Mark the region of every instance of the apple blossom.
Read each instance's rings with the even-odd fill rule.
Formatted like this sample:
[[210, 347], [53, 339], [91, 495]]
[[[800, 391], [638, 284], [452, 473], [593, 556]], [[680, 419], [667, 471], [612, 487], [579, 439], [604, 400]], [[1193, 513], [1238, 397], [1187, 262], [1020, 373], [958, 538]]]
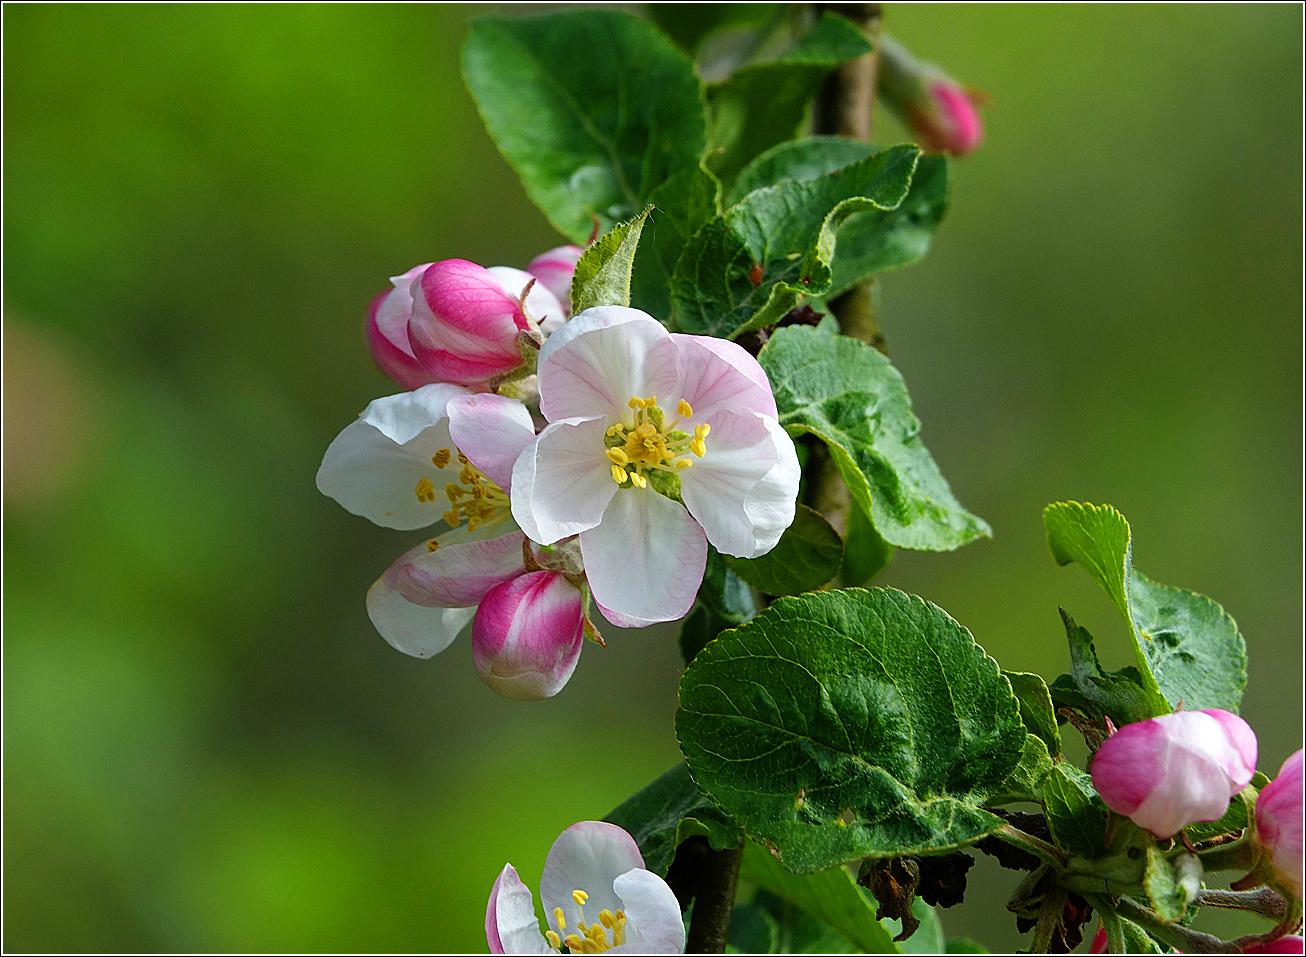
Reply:
[[[401, 652], [425, 659], [443, 650], [473, 618], [477, 669], [485, 682], [505, 696], [531, 701], [557, 693], [573, 672], [580, 646], [576, 628], [559, 629], [560, 622], [582, 618], [581, 593], [560, 573], [525, 567], [528, 544], [512, 518], [507, 491], [515, 458], [535, 434], [529, 413], [520, 402], [502, 396], [473, 394], [458, 386], [437, 383], [375, 401], [330, 444], [317, 475], [318, 488], [350, 511], [388, 528], [411, 530], [440, 523], [444, 530], [401, 555], [367, 592], [368, 615], [387, 642]], [[502, 591], [521, 577], [533, 588]]]
[[1261, 790], [1256, 803], [1256, 839], [1268, 854], [1271, 865], [1282, 883], [1300, 898], [1303, 893], [1303, 750], [1299, 749], [1284, 762], [1277, 776]]
[[1226, 811], [1230, 800], [1248, 785], [1255, 771], [1257, 743], [1255, 734], [1243, 719], [1222, 709], [1179, 712], [1123, 726], [1103, 742], [1092, 761], [1092, 781], [1106, 805], [1162, 839], [1171, 837], [1190, 823], [1218, 820]]
[[540, 410], [549, 423], [519, 457], [513, 471], [513, 516], [531, 539], [547, 545], [576, 534], [595, 601], [615, 625], [634, 626], [679, 618], [689, 611], [702, 579], [708, 542], [726, 554], [750, 559], [771, 550], [793, 519], [800, 472], [793, 442], [777, 421], [775, 401], [765, 374], [754, 358], [736, 344], [721, 339], [673, 334], [643, 311], [609, 305], [590, 309], [573, 318], [543, 345], [537, 363]]
[[637, 844], [625, 830], [607, 822], [584, 821], [567, 828], [553, 844], [546, 859], [540, 890], [549, 929], [541, 935], [532, 894], [511, 864], [505, 866], [493, 885], [487, 908], [485, 924], [488, 945], [492, 954], [545, 954], [557, 952], [565, 945], [573, 953], [615, 952], [657, 954], [684, 952], [686, 934], [677, 899], [665, 881], [646, 869]]
[[[447, 381], [485, 392], [496, 377], [508, 374], [522, 365], [523, 359], [518, 342], [523, 333], [533, 338], [551, 333], [565, 321], [569, 310], [544, 281], [530, 272], [503, 266], [484, 268], [460, 259], [420, 265], [390, 280], [393, 288], [377, 296], [370, 306], [366, 330], [369, 347], [380, 369], [406, 389]], [[557, 282], [561, 267], [549, 259], [542, 268], [553, 282]]]

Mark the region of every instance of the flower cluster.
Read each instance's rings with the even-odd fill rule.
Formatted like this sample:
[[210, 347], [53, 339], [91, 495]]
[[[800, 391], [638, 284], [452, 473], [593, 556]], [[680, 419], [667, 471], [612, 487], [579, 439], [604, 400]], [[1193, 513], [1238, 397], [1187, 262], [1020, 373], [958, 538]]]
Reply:
[[566, 296], [580, 250], [566, 246], [534, 259], [527, 272], [450, 260], [417, 267], [392, 281], [395, 287], [374, 301], [366, 329], [379, 367], [410, 391], [376, 400], [330, 444], [318, 473], [317, 487], [350, 511], [387, 528], [434, 531], [394, 562], [368, 592], [368, 614], [382, 636], [399, 651], [426, 659], [447, 647], [470, 621], [476, 670], [485, 683], [506, 697], [533, 701], [557, 694], [574, 671], [586, 633], [600, 641], [586, 610], [590, 595], [611, 623], [629, 627], [676, 619], [689, 612], [703, 575], [709, 543], [725, 554], [751, 559], [772, 549], [794, 516], [800, 469], [793, 442], [777, 422], [775, 401], [763, 370], [743, 348], [720, 339], [672, 334], [646, 313], [623, 307], [598, 307], [570, 319]]

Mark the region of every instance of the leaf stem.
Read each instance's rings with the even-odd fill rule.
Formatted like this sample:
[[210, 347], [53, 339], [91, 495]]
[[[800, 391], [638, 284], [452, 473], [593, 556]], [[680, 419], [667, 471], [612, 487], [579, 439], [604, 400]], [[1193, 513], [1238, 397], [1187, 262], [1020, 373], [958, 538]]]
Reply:
[[1233, 943], [1227, 942], [1215, 936], [1192, 930], [1179, 924], [1166, 921], [1153, 911], [1122, 897], [1116, 905], [1117, 912], [1140, 926], [1170, 946], [1188, 953], [1239, 953], [1239, 948]]
[[1216, 889], [1203, 890], [1198, 893], [1196, 903], [1203, 906], [1251, 911], [1270, 919], [1278, 921], [1286, 914], [1287, 906], [1283, 898], [1268, 886], [1250, 891], [1235, 891]]
[[1064, 868], [1067, 862], [1066, 857], [1056, 847], [1007, 823], [997, 830], [993, 832], [993, 836], [1015, 846], [1031, 852], [1045, 861], [1054, 865], [1059, 868]]
[[1125, 942], [1123, 925], [1119, 916], [1111, 907], [1105, 898], [1093, 896], [1088, 898], [1089, 902], [1098, 913], [1106, 933], [1107, 941], [1107, 952], [1113, 954], [1122, 954], [1127, 952], [1127, 946]]
[[742, 842], [738, 847], [722, 851], [709, 849], [698, 872], [693, 915], [686, 940], [686, 953], [721, 954], [725, 952], [744, 847]]

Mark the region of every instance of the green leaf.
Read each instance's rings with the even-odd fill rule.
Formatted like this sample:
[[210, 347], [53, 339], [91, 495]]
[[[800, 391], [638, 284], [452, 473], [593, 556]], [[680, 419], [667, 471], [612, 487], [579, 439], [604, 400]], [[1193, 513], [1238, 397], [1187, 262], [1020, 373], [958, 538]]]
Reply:
[[682, 626], [678, 641], [683, 661], [688, 664], [707, 643], [713, 639], [722, 631], [732, 627], [731, 623], [726, 622], [702, 604], [696, 606], [686, 618]]
[[743, 837], [737, 825], [699, 790], [690, 776], [686, 765], [681, 763], [629, 798], [606, 816], [604, 820], [622, 827], [634, 838], [639, 847], [647, 869], [665, 878], [678, 846], [687, 838], [697, 835], [706, 836], [713, 848], [720, 850], [737, 846]]
[[760, 26], [773, 11], [775, 4], [765, 3], [650, 3], [645, 8], [651, 20], [666, 33], [688, 54], [694, 54], [703, 39], [716, 30], [727, 27]]
[[778, 922], [768, 910], [751, 902], [735, 903], [732, 910], [729, 927], [727, 953], [769, 954], [778, 952], [780, 929]]
[[756, 611], [756, 604], [748, 587], [735, 573], [722, 555], [709, 545], [705, 566], [704, 577], [697, 594], [697, 601], [719, 617], [732, 625], [738, 625], [752, 618]]
[[1248, 825], [1248, 812], [1246, 803], [1241, 795], [1236, 795], [1231, 801], [1226, 813], [1217, 821], [1193, 823], [1185, 827], [1185, 832], [1192, 843], [1198, 843], [1224, 834], [1244, 830]]
[[854, 859], [950, 850], [967, 845], [1002, 825], [983, 805], [1019, 762], [1026, 736], [1010, 686], [966, 630], [936, 606], [893, 589], [850, 589], [780, 599], [742, 628], [724, 633], [700, 652], [681, 678], [677, 733], [694, 780], [754, 838], [774, 851], [787, 868], [802, 874]]
[[[832, 268], [833, 276], [828, 296], [835, 296], [870, 276], [911, 264], [925, 256], [934, 233], [947, 210], [949, 194], [949, 161], [942, 155], [922, 157], [916, 166], [907, 195], [893, 210], [870, 210], [853, 214], [838, 228]], [[838, 137], [811, 137], [784, 143], [760, 156], [741, 173], [731, 191], [729, 203], [739, 203], [749, 192], [788, 180], [809, 180], [825, 176], [876, 153], [876, 146]]]
[[1141, 681], [1153, 704], [1153, 716], [1168, 713], [1181, 704], [1188, 710], [1220, 708], [1237, 713], [1246, 681], [1246, 647], [1234, 621], [1215, 601], [1194, 592], [1153, 582], [1132, 567], [1131, 531], [1123, 515], [1111, 507], [1068, 502], [1049, 505], [1043, 514], [1049, 547], [1057, 564], [1080, 563], [1104, 590], [1130, 628]]
[[675, 266], [688, 239], [708, 221], [718, 215], [720, 185], [715, 176], [700, 164], [676, 173], [654, 191], [650, 200], [656, 207], [636, 255], [631, 291], [631, 305], [665, 322], [670, 318], [670, 285]]
[[697, 231], [683, 250], [672, 279], [673, 325], [686, 333], [727, 337], [775, 323], [806, 296], [821, 297], [830, 290], [832, 278], [830, 263], [837, 249], [837, 230], [851, 214], [868, 209], [894, 209], [905, 199], [920, 152], [915, 146], [898, 146], [883, 151], [817, 180], [784, 182], [752, 193]]
[[871, 347], [844, 336], [831, 336], [811, 327], [792, 326], [777, 329], [757, 358], [772, 384], [781, 423], [793, 435], [809, 431], [825, 442], [857, 505], [869, 516], [880, 535], [894, 546], [922, 550], [950, 550], [991, 533], [987, 524], [961, 507], [919, 437], [920, 422], [913, 414], [903, 379], [886, 358]]
[[813, 917], [832, 927], [866, 953], [896, 953], [897, 949], [892, 941], [892, 936], [875, 917], [876, 905], [857, 885], [849, 872], [841, 867], [800, 875], [790, 872], [769, 852], [755, 843], [747, 842], [739, 877], [797, 905]]
[[800, 954], [852, 954], [864, 951], [829, 925], [813, 917], [793, 902], [782, 898], [763, 888], [759, 888], [754, 895], [754, 904], [770, 913], [778, 925], [777, 953]]
[[1138, 669], [1130, 666], [1115, 672], [1104, 672], [1101, 668], [1091, 634], [1076, 623], [1064, 610], [1060, 609], [1068, 640], [1071, 673], [1060, 676], [1049, 686], [1050, 695], [1058, 705], [1074, 708], [1093, 718], [1108, 716], [1119, 726], [1155, 716], [1159, 700], [1157, 692], [1148, 690]]
[[1059, 764], [1054, 767], [1044, 783], [1044, 802], [1047, 820], [1053, 835], [1062, 845], [1080, 856], [1090, 859], [1101, 856], [1106, 852], [1106, 808], [1097, 794], [1088, 775], [1066, 764]]
[[1061, 752], [1061, 740], [1054, 707], [1048, 688], [1039, 674], [1003, 671], [1019, 703], [1022, 720], [1027, 730], [1041, 738], [1052, 756], [1059, 756]]
[[828, 12], [791, 49], [775, 60], [743, 66], [723, 82], [708, 87], [710, 163], [723, 182], [729, 183], [756, 156], [799, 133], [811, 102], [829, 73], [841, 63], [872, 52], [872, 45], [847, 18]]
[[631, 274], [643, 227], [653, 207], [649, 205], [640, 215], [629, 221], [619, 224], [587, 248], [576, 265], [571, 288], [571, 300], [574, 312], [578, 313], [593, 307], [608, 305], [628, 306], [630, 302]]
[[785, 530], [776, 546], [769, 552], [752, 560], [726, 556], [726, 563], [741, 579], [765, 594], [774, 596], [798, 594], [817, 589], [831, 581], [839, 572], [843, 558], [843, 543], [833, 528], [821, 515], [805, 505], [797, 504], [794, 522]]
[[844, 544], [844, 557], [841, 573], [842, 583], [849, 586], [866, 585], [887, 567], [893, 556], [893, 547], [878, 533], [861, 508], [853, 508], [849, 510], [848, 524]]
[[943, 927], [936, 908], [928, 905], [919, 896], [913, 903], [912, 909], [914, 917], [920, 922], [920, 926], [912, 936], [898, 945], [902, 952], [908, 954], [938, 954], [944, 952], [945, 942]]
[[947, 939], [945, 953], [950, 954], [985, 954], [990, 953], [983, 945], [969, 938], [959, 937]]
[[1184, 915], [1190, 902], [1196, 897], [1201, 885], [1201, 866], [1194, 855], [1184, 852], [1179, 853], [1172, 862], [1154, 844], [1147, 847], [1146, 866], [1143, 883], [1152, 907], [1158, 915], [1169, 921], [1179, 921]]
[[530, 198], [565, 236], [582, 244], [592, 231], [592, 217], [597, 217], [604, 229], [632, 217], [648, 203], [657, 187], [678, 171], [696, 166], [705, 146], [703, 91], [689, 60], [658, 30], [631, 14], [609, 10], [583, 10], [509, 19], [485, 18], [472, 22], [463, 51], [463, 74], [493, 141], [520, 178]]
[[987, 803], [992, 806], [1019, 801], [1039, 802], [1043, 800], [1043, 784], [1053, 766], [1046, 744], [1036, 735], [1027, 733], [1020, 761]]

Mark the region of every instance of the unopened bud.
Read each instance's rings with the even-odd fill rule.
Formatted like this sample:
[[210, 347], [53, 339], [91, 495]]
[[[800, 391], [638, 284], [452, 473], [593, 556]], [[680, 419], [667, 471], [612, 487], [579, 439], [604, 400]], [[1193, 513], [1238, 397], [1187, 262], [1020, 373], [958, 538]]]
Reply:
[[560, 302], [566, 310], [565, 315], [570, 316], [570, 295], [572, 281], [576, 265], [583, 252], [580, 247], [573, 245], [564, 245], [550, 250], [533, 259], [527, 267], [527, 271], [538, 279]]
[[888, 37], [881, 35], [878, 62], [878, 86], [882, 99], [910, 129], [925, 149], [960, 156], [971, 152], [979, 146], [983, 136], [983, 126], [978, 111], [978, 96], [964, 88], [936, 65], [917, 60], [905, 47]]
[[581, 592], [562, 575], [549, 570], [525, 573], [490, 590], [481, 603], [473, 623], [472, 637], [475, 668], [483, 681], [500, 695], [514, 700], [533, 701], [555, 696], [572, 676], [582, 647], [584, 618]]
[[1303, 895], [1303, 750], [1299, 749], [1285, 761], [1275, 779], [1262, 789], [1256, 803], [1256, 840], [1267, 853], [1272, 867], [1281, 882], [1299, 897]]

